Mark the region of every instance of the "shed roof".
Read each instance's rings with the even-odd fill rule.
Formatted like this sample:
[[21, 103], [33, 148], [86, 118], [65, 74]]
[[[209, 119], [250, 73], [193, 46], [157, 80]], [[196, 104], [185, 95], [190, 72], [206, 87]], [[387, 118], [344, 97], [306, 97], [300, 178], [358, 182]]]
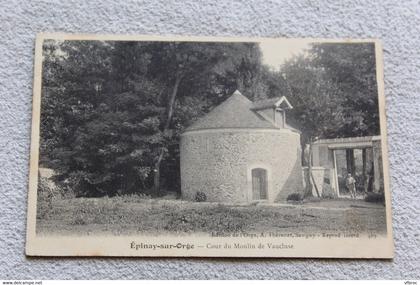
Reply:
[[321, 139], [317, 140], [312, 144], [317, 145], [327, 145], [328, 147], [332, 149], [347, 148], [359, 148], [368, 147], [372, 146], [372, 143], [376, 141], [380, 141], [382, 137], [378, 136], [367, 136], [363, 137], [351, 137], [343, 138], [325, 139]]
[[269, 128], [276, 129], [277, 127], [272, 123], [265, 119], [260, 115], [252, 110], [253, 102], [244, 96], [239, 91], [235, 91], [229, 98], [216, 107], [203, 117], [197, 120], [196, 122], [186, 129], [186, 131], [205, 129], [228, 128]]

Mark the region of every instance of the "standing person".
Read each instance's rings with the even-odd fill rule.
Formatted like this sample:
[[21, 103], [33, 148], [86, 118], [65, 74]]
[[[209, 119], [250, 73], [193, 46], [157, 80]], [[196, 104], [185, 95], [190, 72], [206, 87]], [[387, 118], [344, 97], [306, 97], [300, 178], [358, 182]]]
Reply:
[[350, 173], [347, 174], [346, 182], [346, 186], [348, 189], [350, 193], [350, 195], [352, 199], [356, 199], [356, 189], [355, 185], [356, 181], [355, 180]]

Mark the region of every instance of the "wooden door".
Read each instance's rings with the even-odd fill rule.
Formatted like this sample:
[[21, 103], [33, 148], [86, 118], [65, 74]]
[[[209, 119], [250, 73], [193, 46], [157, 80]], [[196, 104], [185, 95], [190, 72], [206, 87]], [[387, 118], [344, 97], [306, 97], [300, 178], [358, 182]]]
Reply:
[[252, 186], [253, 200], [262, 200], [267, 199], [267, 172], [265, 169], [259, 168], [255, 168], [257, 169], [252, 169]]

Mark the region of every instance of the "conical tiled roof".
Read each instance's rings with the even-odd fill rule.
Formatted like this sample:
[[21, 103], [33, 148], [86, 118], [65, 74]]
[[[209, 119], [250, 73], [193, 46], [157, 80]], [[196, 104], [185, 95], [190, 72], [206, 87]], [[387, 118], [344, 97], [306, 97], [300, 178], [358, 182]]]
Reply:
[[248, 99], [238, 91], [235, 91], [230, 97], [203, 117], [199, 119], [192, 125], [186, 129], [186, 131], [223, 128], [266, 128], [277, 129], [277, 127], [272, 123], [265, 119], [257, 113], [251, 110], [253, 107], [253, 102]]

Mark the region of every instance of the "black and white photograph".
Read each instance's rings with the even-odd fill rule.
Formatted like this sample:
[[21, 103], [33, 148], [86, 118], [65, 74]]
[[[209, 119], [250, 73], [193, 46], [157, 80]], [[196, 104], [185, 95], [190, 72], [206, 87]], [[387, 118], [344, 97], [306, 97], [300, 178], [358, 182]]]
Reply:
[[257, 39], [62, 35], [38, 35], [36, 51], [27, 241], [27, 255], [163, 256], [392, 258], [393, 250], [382, 74], [381, 46], [377, 40]]

